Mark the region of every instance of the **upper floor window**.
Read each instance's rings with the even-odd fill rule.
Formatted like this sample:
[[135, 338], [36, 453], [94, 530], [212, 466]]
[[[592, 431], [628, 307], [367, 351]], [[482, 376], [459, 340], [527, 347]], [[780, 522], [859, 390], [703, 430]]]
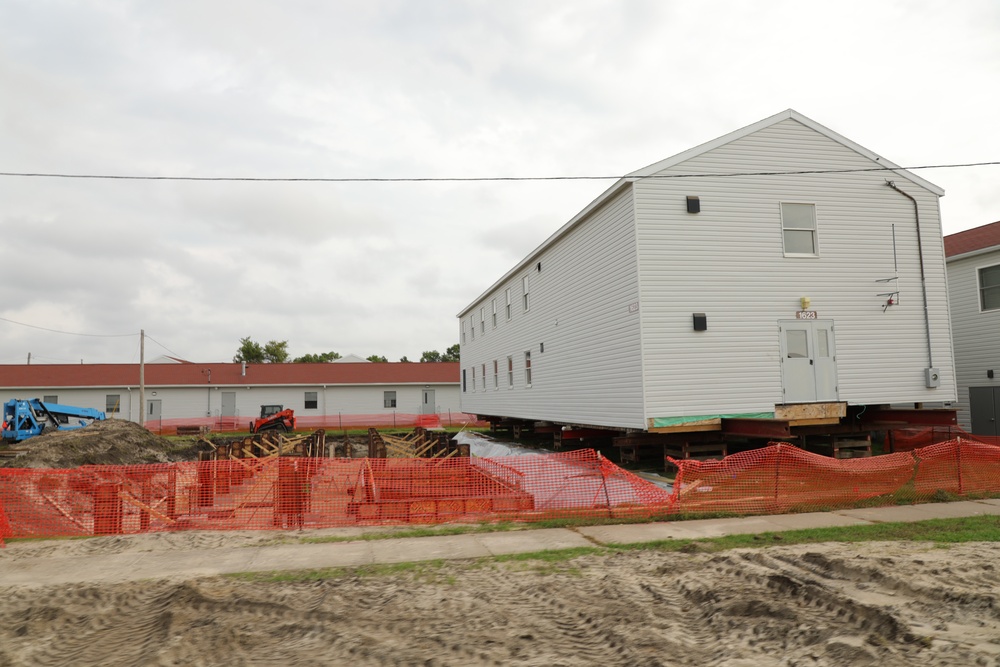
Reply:
[[471, 335], [471, 340], [475, 340], [476, 330], [474, 318], [474, 316], [470, 316], [469, 325], [470, 323]]
[[485, 333], [485, 307], [481, 307], [480, 312], [480, 333], [483, 334]]
[[466, 328], [465, 321], [461, 321], [461, 342], [463, 345], [466, 341]]
[[495, 328], [497, 325], [497, 307], [496, 298], [492, 298], [492, 326]]
[[505, 307], [506, 311], [506, 320], [511, 321], [511, 297], [510, 288], [506, 288], [505, 293], [506, 303]]
[[791, 203], [781, 203], [781, 213], [784, 251], [784, 255], [798, 255], [817, 256], [818, 252], [815, 204]]
[[529, 310], [529, 289], [530, 289], [528, 276], [524, 276], [522, 279], [523, 307], [523, 309], [525, 312]]
[[981, 310], [985, 311], [988, 310], [1000, 309], [1000, 265], [991, 266], [978, 269]]

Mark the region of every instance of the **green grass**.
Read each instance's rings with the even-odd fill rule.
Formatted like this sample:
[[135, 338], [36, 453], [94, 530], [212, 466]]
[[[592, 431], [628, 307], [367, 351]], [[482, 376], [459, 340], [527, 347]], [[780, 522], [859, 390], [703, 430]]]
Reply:
[[[827, 543], [850, 543], [872, 541], [904, 541], [929, 542], [943, 548], [962, 542], [1000, 542], [1000, 516], [975, 516], [966, 518], [938, 519], [908, 523], [890, 523], [725, 536], [717, 538], [665, 540], [645, 543], [599, 545], [489, 557], [463, 562], [462, 567], [490, 567], [503, 563], [520, 570], [546, 574], [580, 575], [581, 571], [572, 562], [579, 557], [608, 555], [638, 551], [652, 551], [664, 553], [713, 553], [736, 549]], [[446, 560], [431, 561], [309, 570], [230, 574], [226, 577], [255, 582], [311, 582], [352, 577], [373, 577], [408, 575], [419, 581], [454, 585], [455, 576], [444, 571]], [[402, 533], [392, 533], [390, 537], [399, 537]]]

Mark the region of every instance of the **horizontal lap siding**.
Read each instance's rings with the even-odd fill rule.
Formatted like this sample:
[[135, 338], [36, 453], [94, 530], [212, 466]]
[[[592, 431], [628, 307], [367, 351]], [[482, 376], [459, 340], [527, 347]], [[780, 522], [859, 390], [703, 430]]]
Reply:
[[[633, 213], [630, 189], [625, 188], [501, 285], [470, 308], [478, 328], [475, 340], [471, 338], [466, 314], [466, 338], [461, 347], [461, 365], [471, 386], [471, 368], [476, 367], [476, 387], [462, 394], [462, 410], [473, 413], [569, 423], [643, 428], [642, 395], [638, 313], [629, 313], [629, 305], [638, 301]], [[521, 277], [528, 274], [531, 286], [528, 313], [522, 308]], [[525, 386], [524, 351], [531, 350], [533, 382], [530, 388]], [[504, 288], [512, 288], [512, 320], [504, 319]], [[507, 389], [506, 356], [514, 357], [514, 389]], [[487, 322], [485, 335], [478, 331], [479, 307], [486, 306]], [[500, 389], [493, 390], [492, 360], [500, 363]], [[498, 298], [498, 327], [491, 326], [491, 299]], [[483, 362], [487, 368], [487, 386], [484, 391], [481, 374]]]
[[[958, 378], [958, 415], [960, 425], [967, 430], [971, 428], [971, 417], [969, 409], [969, 387], [1000, 386], [1000, 310], [981, 312], [978, 277], [978, 269], [1000, 264], [1000, 250], [975, 256], [951, 261], [948, 265], [948, 278], [955, 353], [956, 374]], [[987, 378], [988, 369], [994, 369], [994, 379]]]
[[[834, 319], [840, 399], [859, 404], [953, 400], [955, 391], [937, 197], [895, 173], [863, 173], [645, 179], [635, 185], [642, 305], [643, 350], [647, 417], [769, 411], [782, 400], [778, 320], [795, 318], [801, 296], [809, 296], [820, 319]], [[866, 168], [874, 164], [854, 151], [793, 120], [786, 120], [677, 165], [664, 173], [714, 173]], [[814, 258], [783, 257], [779, 202], [815, 203], [820, 257]], [[925, 389], [923, 370], [928, 363], [913, 203], [884, 184], [887, 177], [919, 201], [935, 365], [943, 370], [940, 389]], [[892, 289], [876, 280], [893, 276], [892, 223], [895, 227], [901, 303], [882, 312], [885, 298], [875, 295]], [[694, 311], [707, 313], [708, 331], [693, 332], [691, 318]], [[702, 213], [687, 214], [684, 195], [700, 196]]]

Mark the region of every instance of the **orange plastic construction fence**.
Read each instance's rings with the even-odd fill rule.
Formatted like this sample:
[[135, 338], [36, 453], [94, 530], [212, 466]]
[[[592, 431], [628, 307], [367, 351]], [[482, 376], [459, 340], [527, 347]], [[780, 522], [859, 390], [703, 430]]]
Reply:
[[828, 510], [855, 506], [861, 503], [886, 504], [899, 501], [927, 500], [942, 492], [959, 495], [1000, 493], [1000, 447], [962, 438], [924, 447], [870, 458], [836, 459], [808, 452], [792, 445], [782, 443], [729, 456], [719, 461], [670, 460], [678, 467], [671, 504], [671, 512], [696, 514], [715, 513], [754, 514]]
[[[418, 427], [433, 428], [466, 425], [480, 427], [489, 423], [477, 421], [476, 415], [459, 412], [447, 412], [436, 414], [423, 414], [390, 412], [374, 414], [332, 414], [312, 416], [296, 416], [296, 430], [364, 430], [371, 427], [380, 428], [409, 428]], [[144, 425], [149, 430], [160, 435], [175, 435], [179, 428], [202, 428], [207, 431], [218, 432], [247, 432], [252, 419], [238, 416], [216, 417], [200, 417], [147, 420]]]
[[457, 521], [509, 520], [534, 521], [554, 517], [608, 516], [613, 517], [649, 516], [652, 509], [666, 507], [670, 493], [620, 468], [590, 449], [558, 454], [499, 458], [401, 459], [337, 459], [284, 457], [130, 466], [89, 466], [73, 469], [0, 469], [0, 507], [8, 525], [3, 534], [9, 537], [41, 537], [120, 534], [189, 529], [224, 530], [310, 528], [386, 523], [439, 523]]

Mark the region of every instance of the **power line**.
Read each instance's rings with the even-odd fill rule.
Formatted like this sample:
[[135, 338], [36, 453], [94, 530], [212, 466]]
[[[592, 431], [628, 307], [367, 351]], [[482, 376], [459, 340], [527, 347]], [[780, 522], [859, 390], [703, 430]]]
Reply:
[[152, 337], [148, 333], [144, 335], [147, 339], [155, 343], [175, 357], [181, 357], [177, 353], [171, 350], [161, 343]]
[[1000, 161], [894, 167], [885, 166], [847, 169], [825, 169], [778, 171], [749, 171], [745, 172], [658, 174], [647, 176], [611, 175], [548, 176], [472, 177], [349, 177], [337, 178], [315, 177], [251, 177], [225, 176], [219, 177], [86, 174], [26, 172], [0, 172], [0, 177], [153, 181], [232, 182], [294, 182], [349, 183], [450, 182], [498, 182], [541, 181], [608, 180], [628, 179], [633, 180], [714, 177], [767, 176], [813, 174], [830, 174], [905, 170], [910, 171], [929, 169], [962, 168], [1000, 165]]
[[0, 317], [0, 321], [2, 321], [17, 325], [59, 334], [89, 337], [105, 337], [109, 338], [116, 337], [123, 337], [138, 336], [138, 333], [122, 334], [95, 334], [63, 331], [24, 323]]

